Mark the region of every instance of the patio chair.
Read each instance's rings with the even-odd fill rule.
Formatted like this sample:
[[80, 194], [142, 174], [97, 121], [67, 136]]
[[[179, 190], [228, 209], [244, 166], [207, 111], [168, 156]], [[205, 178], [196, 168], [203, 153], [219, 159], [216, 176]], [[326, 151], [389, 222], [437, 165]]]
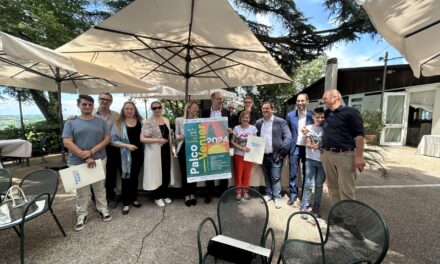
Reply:
[[[323, 237], [318, 220], [311, 214], [306, 212], [296, 212], [290, 216], [287, 224], [285, 237], [278, 262], [287, 263], [381, 263], [386, 255], [389, 245], [389, 234], [388, 229], [381, 215], [374, 209], [368, 205], [359, 201], [351, 200], [344, 200], [335, 204], [331, 209], [328, 217], [325, 238]], [[308, 214], [314, 221], [319, 234], [320, 239], [315, 241], [296, 239], [289, 239], [290, 220], [294, 217], [302, 214]]]
[[12, 176], [9, 170], [2, 168], [0, 168], [0, 203], [3, 199], [3, 196], [6, 194], [7, 190], [11, 187], [12, 183]]
[[[275, 245], [274, 231], [270, 228], [267, 228], [269, 212], [267, 204], [261, 194], [254, 190], [249, 188], [240, 188], [234, 187], [224, 192], [219, 199], [217, 206], [218, 227], [213, 219], [210, 216], [203, 220], [199, 226], [197, 235], [197, 239], [199, 254], [199, 263], [271, 263]], [[237, 191], [249, 193], [249, 199], [236, 200]], [[253, 249], [251, 250], [243, 250], [244, 247]], [[206, 224], [213, 224], [211, 226]]]
[[[0, 226], [0, 230], [11, 228], [14, 228], [20, 238], [20, 262], [24, 264], [24, 228], [25, 222], [29, 221], [49, 211], [54, 219], [64, 238], [66, 235], [52, 208], [53, 202], [58, 189], [59, 181], [59, 177], [58, 173], [52, 170], [44, 169], [40, 169], [29, 173], [23, 178], [19, 185], [24, 192], [26, 196], [30, 197], [33, 200], [25, 206], [16, 208], [11, 210], [18, 210], [15, 212], [10, 212], [12, 220], [11, 223]], [[19, 231], [14, 227], [19, 226]]]

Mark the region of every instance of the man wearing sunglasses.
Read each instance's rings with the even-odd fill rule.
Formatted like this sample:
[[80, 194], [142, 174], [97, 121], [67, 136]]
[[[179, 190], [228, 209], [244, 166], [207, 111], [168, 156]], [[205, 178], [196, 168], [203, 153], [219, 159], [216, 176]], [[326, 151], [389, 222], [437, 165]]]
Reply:
[[[211, 108], [207, 110], [202, 111], [201, 116], [203, 118], [228, 117], [228, 129], [227, 131], [230, 135], [232, 132], [231, 126], [232, 127], [230, 115], [230, 111], [223, 107], [224, 99], [224, 95], [220, 92], [215, 92], [211, 94]], [[226, 190], [228, 186], [228, 179], [223, 179], [225, 180], [220, 180], [220, 184], [217, 190], [214, 190], [214, 181], [207, 181], [206, 184], [205, 203], [208, 204], [212, 201], [212, 195], [214, 194], [219, 197]]]
[[[118, 170], [121, 171], [121, 164], [120, 149], [110, 144], [106, 146], [107, 157], [106, 172], [106, 179], [105, 183], [107, 199], [109, 208], [113, 209], [117, 207], [118, 200], [115, 191], [117, 175]], [[110, 109], [113, 99], [112, 95], [108, 92], [104, 92], [99, 94], [99, 107], [93, 111], [94, 115], [104, 120], [108, 127], [110, 132], [115, 121], [118, 117], [119, 113]]]

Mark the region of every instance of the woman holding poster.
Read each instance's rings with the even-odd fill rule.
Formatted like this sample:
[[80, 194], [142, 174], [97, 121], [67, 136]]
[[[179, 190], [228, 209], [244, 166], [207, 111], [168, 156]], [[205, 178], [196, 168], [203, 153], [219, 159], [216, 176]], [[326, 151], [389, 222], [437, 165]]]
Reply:
[[170, 124], [168, 119], [162, 116], [163, 111], [162, 104], [158, 101], [156, 101], [151, 104], [151, 110], [153, 111], [153, 115], [145, 122], [142, 128], [142, 132], [140, 136], [141, 142], [145, 143], [144, 168], [143, 188], [145, 190], [154, 191], [153, 196], [156, 206], [163, 207], [167, 204], [173, 203], [169, 196], [169, 184], [173, 185], [174, 181], [171, 177], [171, 168], [172, 170], [171, 161], [172, 157], [171, 155], [172, 151], [170, 142], [171, 142]]
[[[253, 163], [244, 160], [244, 156], [245, 152], [250, 152], [250, 149], [246, 145], [249, 136], [257, 135], [257, 128], [254, 126], [249, 124], [250, 120], [250, 113], [247, 111], [242, 111], [239, 116], [240, 125], [235, 126], [233, 130], [233, 134], [231, 142], [235, 149], [234, 152], [235, 176], [235, 185], [238, 187], [248, 187], [250, 180], [250, 175]], [[248, 199], [250, 198], [247, 192], [242, 193], [242, 189], [237, 189], [236, 200], [241, 202], [241, 198]]]
[[176, 119], [176, 137], [179, 142], [177, 149], [177, 154], [179, 162], [181, 172], [182, 180], [182, 187], [184, 195], [185, 203], [186, 206], [196, 205], [197, 203], [195, 198], [196, 188], [196, 183], [187, 183], [187, 175], [185, 151], [184, 130], [184, 119], [194, 119], [197, 117], [199, 110], [198, 104], [194, 101], [190, 101], [186, 104], [185, 109], [184, 116]]

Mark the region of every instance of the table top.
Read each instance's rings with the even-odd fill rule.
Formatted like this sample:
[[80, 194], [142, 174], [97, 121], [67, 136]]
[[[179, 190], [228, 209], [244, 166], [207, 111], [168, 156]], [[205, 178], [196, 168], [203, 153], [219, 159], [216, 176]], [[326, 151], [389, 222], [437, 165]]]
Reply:
[[8, 139], [6, 140], [0, 140], [0, 156], [5, 157], [20, 157], [27, 158], [31, 157], [32, 153], [32, 143], [26, 140], [20, 139]]

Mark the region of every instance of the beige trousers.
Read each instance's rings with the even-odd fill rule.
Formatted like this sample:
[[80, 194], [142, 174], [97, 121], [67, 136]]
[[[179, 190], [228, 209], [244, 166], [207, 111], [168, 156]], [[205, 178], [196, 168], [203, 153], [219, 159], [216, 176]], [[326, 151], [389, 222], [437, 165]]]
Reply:
[[322, 163], [326, 176], [326, 181], [329, 191], [330, 201], [332, 205], [341, 200], [348, 199], [355, 199], [355, 182], [357, 178], [357, 172], [355, 166], [355, 151], [337, 152], [333, 152], [324, 150], [321, 156]]
[[[92, 187], [94, 192], [95, 198], [96, 208], [99, 212], [103, 212], [108, 211], [107, 201], [106, 197], [105, 180], [101, 180], [92, 184], [88, 186], [83, 187], [76, 190], [76, 211], [77, 217], [82, 216], [88, 216], [88, 204], [91, 199], [91, 189]], [[104, 168], [105, 173], [107, 159], [102, 159], [102, 164]]]

